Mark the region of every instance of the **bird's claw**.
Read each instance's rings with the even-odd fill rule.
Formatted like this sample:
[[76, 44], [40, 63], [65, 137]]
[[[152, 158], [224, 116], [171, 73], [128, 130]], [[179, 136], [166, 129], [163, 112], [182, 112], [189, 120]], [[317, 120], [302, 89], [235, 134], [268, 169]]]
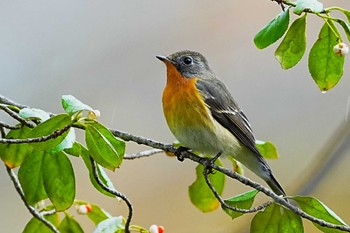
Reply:
[[189, 150], [189, 148], [181, 146], [179, 148], [178, 147], [174, 153], [177, 158], [180, 162], [183, 162], [184, 160], [184, 155], [183, 157], [182, 153]]
[[220, 152], [215, 155], [215, 156], [211, 158], [207, 158], [204, 166], [204, 173], [207, 174], [215, 174], [215, 171], [213, 170], [213, 166], [218, 158], [221, 156], [222, 152]]

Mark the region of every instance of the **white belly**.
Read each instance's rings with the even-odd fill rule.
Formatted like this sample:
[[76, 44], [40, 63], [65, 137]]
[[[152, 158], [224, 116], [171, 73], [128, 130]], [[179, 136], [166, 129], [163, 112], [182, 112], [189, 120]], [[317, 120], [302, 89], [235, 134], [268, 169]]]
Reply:
[[184, 146], [209, 156], [214, 156], [220, 152], [224, 155], [229, 155], [235, 157], [239, 157], [239, 154], [243, 152], [242, 149], [242, 145], [231, 132], [230, 132], [219, 124], [220, 123], [214, 122], [214, 130], [206, 128], [202, 128], [188, 127], [182, 129], [175, 133], [174, 133], [179, 142], [184, 145]]

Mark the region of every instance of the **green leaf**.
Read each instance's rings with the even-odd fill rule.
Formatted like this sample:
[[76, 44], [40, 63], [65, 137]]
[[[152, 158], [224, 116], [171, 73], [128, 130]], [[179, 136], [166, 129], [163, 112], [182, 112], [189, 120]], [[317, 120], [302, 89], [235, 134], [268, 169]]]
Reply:
[[285, 233], [300, 233], [304, 232], [303, 224], [302, 221], [301, 217], [297, 215], [291, 211], [286, 209], [283, 209], [282, 217], [280, 221], [280, 226], [281, 232]]
[[[297, 196], [292, 198], [299, 204], [299, 205], [302, 210], [312, 216], [323, 220], [330, 223], [341, 225], [348, 225], [330, 209], [323, 203], [317, 199], [312, 197]], [[320, 226], [321, 225], [313, 223], [315, 226], [322, 231], [326, 233], [327, 233], [344, 232], [342, 231], [338, 230]]]
[[34, 151], [32, 153], [28, 154], [26, 158], [19, 169], [18, 173], [18, 177], [25, 196], [26, 200], [28, 204], [33, 205], [42, 200], [47, 198], [46, 192], [44, 188], [42, 176], [42, 163], [44, 155], [44, 152]]
[[105, 220], [112, 217], [111, 215], [104, 210], [99, 206], [95, 204], [91, 204], [87, 202], [83, 201], [77, 201], [74, 203], [81, 205], [85, 205], [89, 204], [91, 207], [91, 211], [86, 214], [91, 221], [96, 225], [104, 220]]
[[296, 14], [300, 15], [302, 12], [307, 11], [311, 11], [315, 13], [320, 13], [324, 11], [323, 4], [320, 2], [316, 0], [300, 0], [296, 1], [296, 7], [295, 7], [293, 12]]
[[63, 219], [58, 228], [58, 229], [60, 232], [61, 233], [84, 233], [84, 232], [80, 225], [73, 217], [66, 214], [65, 218]]
[[75, 183], [74, 172], [70, 161], [64, 153], [60, 152], [54, 154], [45, 154], [43, 161], [43, 172], [42, 172], [45, 190], [49, 198], [57, 211], [61, 211], [65, 210], [70, 207], [73, 203], [75, 195]]
[[[215, 210], [219, 206], [219, 202], [214, 195], [208, 186], [205, 180], [203, 173], [203, 166], [199, 164], [196, 168], [196, 179], [194, 183], [189, 186], [189, 194], [191, 202], [200, 210], [203, 212], [209, 212]], [[221, 195], [224, 187], [225, 179], [225, 175], [218, 172], [213, 174], [209, 174], [209, 179], [211, 183], [218, 193]], [[219, 159], [214, 162], [218, 165], [222, 165]]]
[[104, 220], [112, 217], [111, 215], [97, 205], [93, 204], [91, 204], [91, 210], [87, 215], [92, 222], [96, 225]]
[[74, 128], [71, 128], [68, 132], [68, 133], [61, 143], [60, 143], [56, 146], [50, 150], [49, 149], [49, 153], [56, 153], [64, 150], [73, 147], [73, 145], [76, 139], [75, 131]]
[[301, 217], [293, 213], [292, 211], [285, 209], [277, 204], [273, 204], [268, 206], [265, 210], [257, 213], [254, 217], [251, 223], [251, 233], [303, 233], [304, 231], [302, 223]]
[[[13, 168], [20, 166], [26, 157], [26, 156], [32, 152], [32, 147], [27, 144], [0, 144], [0, 157], [8, 167]], [[5, 138], [8, 139], [25, 139], [31, 130], [29, 127], [25, 126], [21, 127], [23, 128], [18, 129], [10, 130], [7, 134]]]
[[115, 138], [113, 134], [105, 127], [97, 122], [93, 121], [87, 124], [86, 123], [85, 136], [86, 144], [91, 156], [93, 157], [95, 161], [104, 167], [108, 169], [113, 170], [121, 165], [125, 151], [125, 143]]
[[[45, 233], [52, 233], [52, 230], [45, 225], [44, 223], [33, 217], [27, 224], [25, 227], [25, 230], [24, 228], [23, 233], [38, 233], [36, 232]], [[50, 215], [45, 216], [45, 220], [46, 219], [50, 222], [56, 227], [58, 226], [59, 222], [59, 216], [56, 212], [56, 214]]]
[[[43, 122], [34, 128], [28, 135], [29, 138], [36, 138], [45, 136], [49, 135], [58, 130], [63, 128], [68, 125], [71, 124], [71, 119], [69, 115], [65, 114], [61, 114], [53, 117]], [[68, 130], [61, 135], [55, 138], [42, 142], [34, 143], [30, 143], [30, 144], [34, 149], [39, 150], [45, 150], [47, 151], [51, 149], [61, 143], [68, 133]]]
[[[93, 172], [92, 166], [90, 158], [89, 152], [86, 148], [79, 144], [81, 148], [81, 156], [85, 164], [88, 169], [89, 173], [89, 177], [91, 182], [96, 189], [103, 194], [107, 195], [108, 196], [116, 198], [114, 197], [116, 196], [106, 191], [99, 185], [95, 179]], [[101, 181], [108, 187], [114, 190], [115, 189], [112, 183], [106, 173], [100, 171], [103, 169], [97, 164], [98, 175]]]
[[268, 142], [257, 140], [256, 141], [256, 145], [258, 149], [262, 156], [266, 159], [278, 159], [279, 157], [279, 155], [277, 149], [274, 144], [270, 143], [272, 142]]
[[283, 40], [276, 50], [275, 52], [275, 56], [278, 61], [281, 65], [282, 69], [288, 69], [296, 65], [300, 61], [303, 56], [305, 52], [306, 46], [306, 13], [303, 16], [295, 20], [292, 24]]
[[51, 115], [43, 110], [34, 108], [24, 108], [19, 111], [19, 116], [20, 116], [25, 119], [40, 119], [41, 121], [45, 121], [49, 119]]
[[[322, 27], [317, 40], [311, 49], [309, 56], [308, 65], [310, 73], [316, 83], [321, 91], [326, 91], [332, 89], [338, 82], [343, 75], [343, 71], [344, 57], [336, 55], [333, 51], [333, 47], [338, 43], [336, 35], [333, 33], [332, 29], [339, 35], [339, 32], [331, 21], [328, 21], [328, 24], [326, 23]], [[328, 25], [331, 25], [332, 30]]]
[[282, 12], [278, 15], [265, 26], [256, 34], [254, 38], [254, 42], [257, 48], [262, 49], [266, 48], [267, 47], [276, 42], [279, 38], [283, 36], [288, 27], [290, 15], [289, 17], [289, 8], [288, 8], [283, 12]]
[[75, 141], [72, 146], [73, 147], [66, 148], [65, 147], [64, 152], [68, 154], [73, 156], [78, 157], [81, 155], [81, 144]]
[[69, 95], [63, 95], [61, 99], [64, 110], [71, 116], [80, 111], [85, 111], [83, 110], [92, 111], [94, 110], [89, 106], [83, 103], [79, 100], [74, 97], [75, 96]]
[[244, 175], [244, 168], [242, 164], [236, 160], [235, 160], [231, 155], [229, 159], [231, 160], [231, 161], [233, 165], [233, 170], [239, 174], [242, 175]]
[[336, 22], [338, 22], [343, 28], [345, 32], [349, 42], [350, 42], [350, 27], [349, 23], [346, 22], [340, 19], [337, 19]]
[[345, 15], [347, 18], [347, 19], [349, 22], [350, 24], [350, 11], [345, 10], [343, 9], [342, 11]]
[[[231, 198], [230, 198], [224, 201], [228, 205], [242, 209], [249, 209], [251, 208], [254, 201], [255, 197], [258, 192], [257, 190], [252, 190], [247, 192], [246, 192]], [[224, 211], [230, 216], [233, 218], [232, 219], [236, 218], [242, 215], [243, 215], [243, 213], [234, 211], [223, 207]]]
[[115, 217], [109, 218], [99, 223], [94, 230], [93, 233], [114, 233], [119, 230], [124, 229], [123, 218], [122, 216], [117, 216], [119, 217]]

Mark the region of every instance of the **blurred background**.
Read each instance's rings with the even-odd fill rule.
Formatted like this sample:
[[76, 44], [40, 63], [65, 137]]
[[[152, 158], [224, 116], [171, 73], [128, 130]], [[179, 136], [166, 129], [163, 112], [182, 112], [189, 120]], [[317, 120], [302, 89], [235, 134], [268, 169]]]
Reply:
[[[57, 113], [62, 112], [60, 99], [63, 94], [71, 94], [101, 112], [100, 121], [107, 126], [168, 143], [174, 141], [162, 114], [161, 97], [166, 78], [164, 65], [156, 59], [155, 55], [167, 55], [180, 50], [189, 49], [203, 53], [207, 58], [211, 67], [225, 83], [247, 115], [258, 139], [272, 141], [278, 148], [281, 159], [268, 161], [276, 176], [291, 196], [301, 192], [317, 197], [349, 223], [350, 163], [346, 132], [348, 124], [350, 74], [349, 61], [345, 61], [345, 75], [334, 89], [326, 93], [321, 93], [310, 76], [307, 67], [307, 55], [296, 67], [283, 72], [274, 57], [276, 46], [260, 51], [253, 44], [254, 35], [282, 9], [271, 1], [246, 1], [242, 0], [224, 1], [199, 0], [195, 1], [182, 0], [174, 1], [151, 0], [145, 1], [42, 1], [0, 1], [0, 73], [1, 77], [0, 94], [23, 104]], [[189, 202], [188, 187], [195, 179], [195, 164], [189, 161], [181, 162], [162, 154], [148, 158], [123, 162], [122, 167], [114, 173], [108, 172], [117, 189], [129, 197], [135, 208], [133, 223], [147, 228], [152, 224], [164, 225], [166, 232], [213, 232], [221, 233], [249, 232], [251, 214], [232, 221], [221, 209], [204, 215]], [[21, 232], [31, 217], [18, 196], [3, 166], [0, 169], [0, 227], [2, 233]], [[114, 216], [126, 215], [126, 206], [95, 191], [89, 181], [85, 167], [80, 159], [73, 158], [78, 190], [76, 198], [99, 204]], [[310, 15], [307, 26], [308, 52], [317, 37], [322, 21]], [[248, 189], [236, 181], [227, 181], [224, 197], [233, 196]], [[146, 148], [128, 142], [127, 153], [135, 153]], [[325, 7], [337, 5], [349, 8], [343, 1], [325, 1]], [[318, 163], [327, 162], [329, 156], [335, 159], [326, 164], [327, 169], [318, 169]], [[312, 225], [303, 221], [308, 232], [319, 232]], [[92, 231], [93, 224], [85, 220], [84, 227], [88, 233]], [[247, 171], [246, 175], [259, 182], [263, 182]], [[73, 213], [80, 222], [87, 218]], [[320, 182], [311, 181], [311, 187], [309, 177], [317, 177]], [[267, 199], [261, 195], [260, 202]]]

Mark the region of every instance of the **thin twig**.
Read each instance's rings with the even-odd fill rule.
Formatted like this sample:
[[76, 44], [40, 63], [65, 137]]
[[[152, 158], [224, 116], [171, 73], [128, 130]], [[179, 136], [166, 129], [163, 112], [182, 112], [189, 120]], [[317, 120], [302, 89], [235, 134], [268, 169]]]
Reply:
[[43, 142], [57, 137], [61, 135], [72, 127], [72, 124], [69, 124], [67, 125], [61, 129], [57, 130], [50, 134], [45, 136], [35, 138], [17, 139], [10, 139], [0, 138], [0, 144], [15, 144], [30, 143], [34, 143]]
[[[209, 187], [218, 201], [219, 201], [222, 207], [228, 209], [238, 212], [243, 213], [251, 213], [259, 211], [267, 207], [272, 204], [273, 204], [273, 201], [268, 201], [260, 205], [253, 208], [247, 209], [243, 209], [233, 206], [229, 205], [222, 199], [220, 195], [212, 184], [209, 178], [207, 170], [204, 166], [204, 170], [203, 174], [206, 182]], [[207, 164], [206, 166], [208, 166]]]
[[26, 125], [31, 128], [34, 128], [35, 126], [36, 125], [32, 123], [27, 121], [18, 115], [19, 114], [15, 112], [8, 107], [2, 104], [0, 104], [0, 109], [4, 110], [6, 113], [14, 119], [25, 125]]
[[93, 175], [96, 181], [101, 187], [101, 188], [110, 193], [124, 200], [128, 207], [129, 211], [129, 212], [125, 225], [125, 231], [126, 233], [130, 233], [130, 223], [132, 218], [133, 212], [133, 208], [131, 203], [126, 196], [122, 193], [121, 193], [114, 189], [112, 189], [107, 186], [103, 183], [99, 177], [98, 172], [95, 161], [94, 161], [92, 157], [90, 157], [90, 160], [92, 165]]
[[152, 149], [148, 150], [142, 151], [141, 152], [133, 154], [126, 154], [124, 155], [124, 159], [126, 159], [131, 160], [145, 157], [149, 157], [149, 156], [159, 153], [163, 153], [164, 151], [160, 149]]
[[25, 108], [28, 106], [21, 104], [20, 104], [12, 100], [11, 100], [4, 96], [0, 95], [0, 103], [3, 104], [15, 106], [19, 108]]
[[43, 214], [41, 213], [35, 208], [28, 204], [26, 200], [25, 201], [25, 196], [17, 177], [15, 173], [9, 167], [5, 165], [7, 172], [9, 175], [12, 181], [17, 192], [20, 196], [24, 204], [31, 214], [40, 221], [42, 222], [54, 232], [57, 233], [59, 233], [59, 231], [53, 224], [43, 217]]
[[23, 126], [21, 124], [13, 126], [5, 123], [4, 122], [0, 122], [0, 127], [2, 127], [8, 129], [19, 129]]

